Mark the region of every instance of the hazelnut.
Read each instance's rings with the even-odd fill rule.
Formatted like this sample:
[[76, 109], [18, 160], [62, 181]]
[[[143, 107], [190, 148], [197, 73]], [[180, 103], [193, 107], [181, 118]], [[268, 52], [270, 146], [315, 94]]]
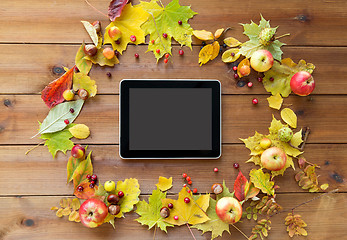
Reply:
[[117, 204], [118, 203], [120, 199], [119, 198], [116, 194], [111, 194], [107, 197], [107, 201], [112, 204]]
[[85, 45], [83, 51], [84, 49], [84, 53], [87, 55], [92, 57], [96, 55], [97, 51], [97, 47], [96, 46], [92, 44], [87, 44], [89, 45]]
[[117, 215], [120, 211], [120, 206], [118, 205], [110, 205], [108, 208], [108, 212], [112, 215]]
[[211, 189], [213, 193], [218, 194], [222, 193], [223, 191], [223, 186], [221, 184], [217, 183], [216, 183], [212, 185]]
[[86, 100], [87, 99], [89, 95], [88, 91], [87, 91], [84, 89], [79, 89], [78, 91], [78, 95], [82, 100]]
[[162, 218], [166, 218], [169, 217], [170, 213], [170, 210], [166, 207], [162, 207], [160, 211], [160, 215]]
[[96, 30], [96, 31], [98, 34], [101, 30], [101, 23], [98, 21], [94, 21], [92, 24]]

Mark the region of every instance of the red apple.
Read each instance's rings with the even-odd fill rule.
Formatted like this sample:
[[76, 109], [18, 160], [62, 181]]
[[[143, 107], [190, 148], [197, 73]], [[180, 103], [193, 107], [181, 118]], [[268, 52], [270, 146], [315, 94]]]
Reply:
[[71, 153], [72, 157], [80, 159], [84, 157], [85, 155], [85, 148], [84, 148], [79, 144], [76, 145], [72, 148]]
[[119, 40], [121, 37], [122, 33], [118, 27], [114, 26], [113, 26], [109, 28], [108, 33], [111, 39], [115, 41]]
[[216, 205], [216, 213], [221, 220], [226, 223], [233, 224], [237, 222], [241, 219], [242, 215], [242, 207], [239, 201], [236, 199], [232, 197], [224, 197], [219, 200], [218, 201]]
[[310, 73], [309, 73], [305, 71], [301, 71], [293, 75], [292, 79], [291, 77], [290, 86], [291, 88], [294, 93], [300, 96], [306, 96], [310, 94], [314, 89], [315, 87], [315, 83], [313, 78]]
[[80, 206], [79, 212], [79, 216], [81, 221], [83, 225], [90, 228], [94, 228], [99, 226], [102, 224], [108, 213], [108, 209], [105, 203], [102, 200], [92, 198], [87, 200]]
[[260, 50], [258, 50], [252, 54], [250, 62], [252, 68], [257, 71], [260, 72], [264, 72], [270, 69], [273, 65], [274, 60], [272, 54], [268, 50], [262, 49]]
[[285, 165], [287, 160], [287, 157], [284, 151], [281, 149], [277, 147], [272, 147], [267, 149], [262, 153], [261, 158], [261, 165], [265, 168], [272, 171], [278, 171], [282, 169]]

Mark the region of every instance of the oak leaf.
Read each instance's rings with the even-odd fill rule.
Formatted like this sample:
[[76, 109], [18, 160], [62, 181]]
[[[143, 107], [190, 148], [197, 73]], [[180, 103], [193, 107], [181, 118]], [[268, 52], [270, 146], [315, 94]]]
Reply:
[[172, 187], [172, 177], [168, 178], [170, 179], [160, 176], [159, 178], [159, 182], [156, 185], [158, 188], [159, 189], [164, 192], [165, 191], [166, 191]]
[[260, 189], [263, 193], [270, 195], [274, 195], [274, 182], [272, 181], [270, 181], [270, 174], [268, 173], [264, 173], [261, 169], [255, 170], [257, 169], [252, 169], [249, 174], [250, 176], [250, 180], [254, 185], [255, 187]]

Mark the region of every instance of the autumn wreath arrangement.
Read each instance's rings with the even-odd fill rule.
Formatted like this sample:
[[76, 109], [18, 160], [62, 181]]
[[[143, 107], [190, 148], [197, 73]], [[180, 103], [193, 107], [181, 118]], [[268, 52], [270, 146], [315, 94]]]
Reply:
[[[213, 184], [210, 193], [200, 194], [196, 188], [190, 189], [193, 180], [186, 173], [182, 174], [184, 184], [177, 199], [167, 198], [166, 191], [172, 187], [172, 178], [159, 177], [158, 183], [147, 201], [139, 199], [140, 187], [137, 179], [131, 178], [116, 182], [112, 180], [101, 183], [93, 172], [91, 151], [82, 145], [73, 143], [71, 138], [84, 139], [91, 135], [88, 126], [74, 123], [87, 100], [93, 98], [97, 92], [96, 81], [91, 79], [88, 74], [94, 64], [111, 67], [119, 63], [118, 56], [123, 54], [129, 44], [141, 44], [146, 42], [145, 36], [149, 35], [148, 52], [153, 52], [158, 63], [162, 58], [166, 65], [173, 54], [171, 44], [173, 39], [183, 46], [191, 47], [192, 35], [203, 42], [198, 61], [201, 66], [221, 55], [222, 61], [230, 65], [233, 72], [229, 74], [237, 81], [252, 87], [253, 83], [247, 78], [253, 69], [257, 75], [257, 79], [271, 95], [268, 99], [269, 107], [281, 110], [284, 97], [288, 97], [291, 92], [301, 96], [308, 96], [314, 89], [315, 85], [311, 74], [316, 66], [301, 59], [296, 65], [290, 58], [282, 59], [281, 43], [279, 39], [288, 35], [276, 36], [277, 27], [271, 28], [270, 23], [262, 17], [259, 23], [242, 24], [245, 35], [249, 37], [248, 41], [243, 43], [232, 37], [222, 39], [227, 29], [220, 28], [214, 33], [204, 30], [193, 30], [188, 22], [196, 13], [188, 6], [181, 6], [178, 0], [173, 0], [165, 7], [160, 0], [142, 1], [137, 5], [133, 5], [126, 0], [112, 0], [108, 9], [109, 24], [103, 31], [99, 21], [92, 22], [81, 21], [93, 43], [89, 44], [82, 43], [77, 52], [75, 59], [75, 66], [69, 69], [59, 78], [50, 83], [42, 90], [41, 97], [50, 110], [47, 116], [39, 125], [39, 131], [34, 137], [39, 135], [54, 158], [58, 151], [65, 153], [71, 149], [71, 155], [67, 162], [67, 183], [72, 182], [74, 198], [62, 198], [59, 207], [52, 207], [58, 217], [68, 216], [68, 221], [81, 222], [87, 227], [94, 228], [106, 222], [115, 226], [115, 219], [125, 217], [126, 213], [134, 210], [140, 216], [135, 220], [144, 225], [167, 232], [167, 228], [184, 225], [188, 227], [195, 240], [191, 227], [205, 232], [212, 232], [212, 240], [226, 232], [230, 234], [230, 225], [241, 232], [246, 239], [266, 238], [271, 228], [271, 216], [285, 211], [276, 199], [276, 179], [285, 173], [288, 168], [295, 168], [295, 159], [300, 167], [294, 177], [300, 187], [311, 192], [324, 191], [328, 188], [327, 184], [319, 185], [316, 171], [317, 165], [309, 162], [303, 157], [303, 148], [309, 132], [309, 128], [297, 130], [297, 116], [290, 108], [282, 108], [281, 115], [283, 122], [273, 117], [268, 134], [255, 133], [255, 135], [241, 140], [251, 152], [249, 162], [256, 166], [245, 176], [240, 170], [231, 191], [224, 182]], [[300, 215], [294, 214], [295, 206], [284, 219], [289, 236], [300, 235], [306, 236], [306, 224]], [[256, 221], [249, 237], [235, 225], [242, 219]], [[259, 99], [253, 98], [252, 102], [255, 106]], [[184, 51], [180, 48], [178, 55], [184, 55]], [[238, 169], [239, 165], [234, 163], [234, 168]], [[111, 72], [106, 73], [111, 78]], [[81, 204], [80, 199], [86, 200]], [[134, 57], [139, 58], [137, 52]]]

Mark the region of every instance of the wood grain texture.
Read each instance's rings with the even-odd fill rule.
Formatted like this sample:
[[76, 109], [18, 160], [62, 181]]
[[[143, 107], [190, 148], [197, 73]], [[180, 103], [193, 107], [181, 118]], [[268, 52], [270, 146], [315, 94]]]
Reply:
[[[243, 41], [247, 38], [241, 34], [243, 30], [239, 23], [249, 23], [251, 19], [258, 23], [261, 12], [266, 19], [271, 19], [272, 26], [280, 26], [277, 34], [281, 35], [289, 32], [292, 35], [283, 41], [291, 45], [347, 46], [346, 19], [346, 2], [342, 0], [327, 1], [323, 0], [309, 0], [305, 1], [299, 0], [288, 1], [284, 0], [274, 2], [263, 2], [255, 0], [244, 1], [240, 4], [235, 1], [229, 4], [222, 0], [208, 1], [190, 0], [180, 0], [181, 5], [191, 5], [193, 10], [199, 13], [190, 22], [194, 29], [205, 29], [213, 32], [219, 27], [233, 27], [232, 35]], [[83, 1], [71, 1], [67, 0], [51, 1], [32, 0], [27, 5], [19, 1], [1, 1], [0, 6], [2, 21], [7, 23], [0, 26], [1, 37], [0, 42], [35, 43], [80, 43], [84, 40], [90, 40], [80, 21], [85, 20], [92, 22], [100, 19], [104, 28], [109, 22], [107, 18], [94, 10]], [[90, 1], [95, 7], [106, 14], [109, 0]], [[166, 5], [170, 1], [166, 0], [162, 2]]]
[[[147, 194], [151, 193], [158, 181], [158, 176], [173, 177], [173, 187], [169, 193], [178, 193], [183, 185], [182, 173], [186, 172], [192, 179], [193, 183], [192, 187], [198, 189], [200, 193], [210, 192], [212, 184], [225, 181], [231, 190], [238, 173], [233, 167], [233, 163], [239, 163], [241, 171], [248, 177], [249, 170], [254, 168], [254, 164], [244, 162], [249, 159], [249, 151], [242, 143], [237, 145], [224, 145], [221, 159], [215, 160], [124, 160], [120, 159], [117, 145], [89, 145], [88, 149], [93, 151], [92, 155], [94, 171], [102, 183], [110, 179], [118, 181], [128, 178], [138, 178], [142, 193]], [[24, 156], [24, 152], [32, 146], [0, 146], [0, 174], [3, 179], [12, 179], [6, 184], [0, 184], [1, 195], [68, 195], [73, 193], [73, 184], [66, 184], [67, 173], [66, 168], [68, 157], [61, 153], [57, 153], [57, 158], [53, 159], [46, 147], [41, 146]], [[341, 156], [347, 156], [347, 144], [308, 144], [305, 149], [306, 159], [317, 164], [322, 168], [317, 169], [320, 184], [329, 183], [329, 190], [337, 188], [341, 191], [347, 191], [346, 178], [347, 167], [344, 163], [345, 159]], [[276, 177], [275, 181], [281, 188], [277, 191], [282, 193], [295, 192], [306, 192], [297, 185], [294, 179], [295, 173], [299, 171], [295, 160], [296, 170], [288, 169], [283, 177]], [[218, 173], [212, 172], [215, 167], [219, 169]]]
[[[0, 211], [7, 218], [0, 218], [0, 235], [2, 240], [16, 240], [21, 239], [32, 240], [55, 239], [59, 240], [68, 239], [82, 240], [91, 238], [103, 240], [106, 239], [141, 239], [148, 240], [153, 239], [154, 230], [147, 230], [147, 226], [142, 226], [134, 220], [139, 216], [134, 213], [126, 214], [126, 218], [116, 220], [116, 229], [114, 230], [109, 224], [105, 224], [96, 229], [88, 229], [84, 227], [79, 223], [72, 223], [67, 221], [66, 217], [62, 219], [55, 216], [55, 213], [48, 210], [53, 206], [58, 206], [60, 197], [23, 197], [19, 198], [5, 197], [0, 197]], [[333, 194], [325, 196], [297, 209], [294, 213], [301, 214], [304, 220], [308, 225], [307, 230], [309, 235], [309, 239], [324, 240], [331, 238], [336, 239], [344, 239], [345, 235], [345, 230], [347, 195], [346, 193], [340, 194]], [[271, 218], [273, 224], [269, 235], [268, 240], [286, 240], [292, 239], [287, 235], [284, 220], [286, 213], [275, 216]], [[284, 206], [286, 211], [301, 203], [310, 200], [319, 194], [280, 194], [277, 201]], [[190, 240], [192, 238], [186, 226], [183, 226], [172, 229], [168, 228], [168, 235], [161, 231], [157, 230], [155, 239], [175, 239]], [[249, 236], [251, 233], [251, 228], [255, 225], [253, 221], [244, 220], [243, 224], [239, 223], [235, 224]], [[231, 227], [230, 228], [232, 235], [225, 233], [221, 239], [244, 239], [241, 234]], [[210, 233], [201, 236], [201, 232], [193, 229], [193, 233], [197, 239], [211, 239]], [[178, 196], [171, 196], [174, 200]]]
[[[200, 47], [193, 47], [192, 53], [188, 48], [184, 48], [184, 56], [178, 56], [179, 46], [174, 46], [172, 57], [167, 65], [161, 61], [157, 64], [153, 54], [145, 53], [148, 45], [132, 46], [120, 57], [120, 63], [113, 68], [94, 65], [91, 71], [91, 78], [97, 82], [99, 94], [114, 94], [119, 92], [119, 83], [121, 79], [166, 78], [173, 79], [177, 78], [196, 79], [219, 79], [222, 84], [222, 93], [227, 94], [269, 94], [257, 80], [255, 71], [248, 77], [241, 79], [246, 82], [251, 80], [254, 84], [252, 88], [237, 86], [237, 82], [233, 77], [232, 64], [224, 64], [219, 57], [213, 61], [201, 67], [198, 63], [198, 54]], [[0, 93], [5, 94], [19, 93], [24, 94], [31, 94], [38, 93], [50, 82], [59, 77], [59, 74], [54, 74], [54, 68], [63, 66], [72, 67], [74, 63], [75, 55], [79, 47], [78, 45], [65, 45], [29, 44], [19, 45], [0, 44], [0, 78], [1, 86]], [[302, 59], [315, 64], [316, 68], [313, 75], [316, 82], [316, 88], [313, 94], [347, 94], [347, 83], [345, 79], [347, 72], [347, 48], [325, 47], [288, 47], [283, 47], [284, 57], [290, 57], [296, 62]], [[134, 57], [135, 53], [141, 54], [139, 60]], [[107, 71], [113, 73], [111, 78], [106, 76]]]
[[[312, 130], [308, 140], [309, 143], [347, 143], [345, 135], [347, 128], [345, 121], [347, 114], [345, 110], [347, 106], [346, 96], [315, 95], [315, 96], [304, 97], [292, 96], [285, 100], [284, 106], [289, 106], [298, 114], [298, 129], [307, 126]], [[267, 135], [268, 128], [272, 119], [272, 113], [278, 119], [280, 119], [279, 111], [268, 108], [267, 96], [262, 95], [257, 97], [260, 103], [254, 107], [251, 102], [254, 96], [242, 95], [224, 95], [222, 98], [222, 139], [223, 143], [240, 143], [239, 138], [246, 138], [254, 134], [254, 130]], [[9, 105], [4, 104], [0, 105], [0, 144], [32, 144], [41, 142], [39, 138], [33, 139], [29, 139], [36, 133], [38, 126], [37, 121], [43, 121], [49, 111], [39, 96], [21, 95], [2, 95], [0, 99], [3, 103], [6, 100]], [[75, 123], [83, 123], [90, 127], [92, 133], [88, 139], [80, 141], [84, 143], [113, 144], [118, 143], [118, 95], [101, 95], [87, 101]]]

